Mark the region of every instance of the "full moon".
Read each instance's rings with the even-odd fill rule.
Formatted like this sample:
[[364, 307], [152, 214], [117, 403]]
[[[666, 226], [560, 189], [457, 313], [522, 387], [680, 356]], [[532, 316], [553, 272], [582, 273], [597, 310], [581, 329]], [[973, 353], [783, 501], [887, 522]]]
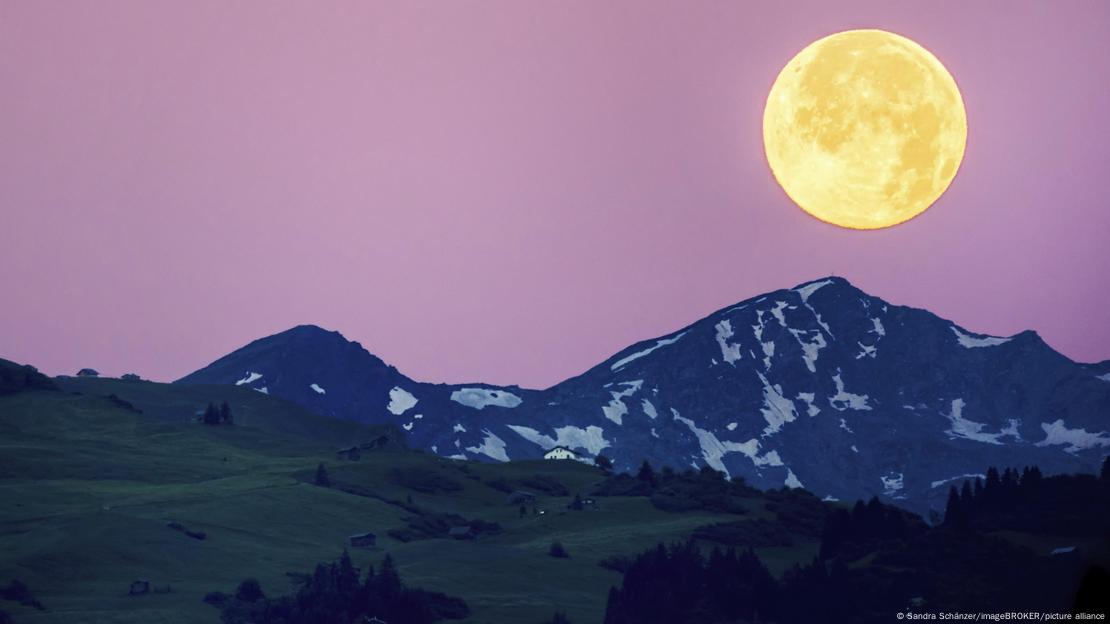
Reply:
[[851, 30], [830, 35], [807, 46], [782, 69], [768, 95], [763, 121], [764, 148], [772, 173], [789, 197], [810, 215], [829, 223], [852, 229], [876, 229], [896, 225], [917, 216], [937, 200], [953, 181], [963, 157], [967, 135], [967, 118], [961, 95], [953, 77], [933, 54], [910, 39], [882, 30]]

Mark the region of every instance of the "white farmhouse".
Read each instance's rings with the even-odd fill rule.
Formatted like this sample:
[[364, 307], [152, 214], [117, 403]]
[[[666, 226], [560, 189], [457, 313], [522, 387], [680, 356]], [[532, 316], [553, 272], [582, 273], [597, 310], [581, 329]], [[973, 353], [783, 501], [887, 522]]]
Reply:
[[566, 447], [562, 446], [556, 446], [544, 453], [544, 459], [553, 460], [580, 460], [578, 454]]

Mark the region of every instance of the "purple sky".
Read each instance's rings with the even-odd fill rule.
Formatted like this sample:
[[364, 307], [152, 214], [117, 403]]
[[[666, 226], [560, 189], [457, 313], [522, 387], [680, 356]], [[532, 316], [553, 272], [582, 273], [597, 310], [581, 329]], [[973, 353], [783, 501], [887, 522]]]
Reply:
[[[751, 295], [834, 273], [894, 303], [926, 307], [975, 331], [1003, 334], [1034, 328], [1054, 347], [1077, 360], [1110, 359], [1110, 36], [1110, 2], [763, 2], [538, 2], [334, 3], [274, 2], [63, 2], [22, 0], [0, 2], [0, 355], [62, 374], [89, 365], [111, 375], [131, 371], [159, 380], [175, 379], [256, 338], [305, 322], [339, 330], [418, 380], [548, 385], [582, 371], [631, 342], [662, 334]], [[793, 205], [775, 183], [762, 156], [761, 117], [765, 96], [779, 69], [804, 45], [835, 31], [863, 27], [885, 28], [917, 40], [944, 61], [961, 87], [969, 117], [969, 143], [961, 171], [945, 196], [921, 217], [892, 229], [860, 233], [822, 224]]]

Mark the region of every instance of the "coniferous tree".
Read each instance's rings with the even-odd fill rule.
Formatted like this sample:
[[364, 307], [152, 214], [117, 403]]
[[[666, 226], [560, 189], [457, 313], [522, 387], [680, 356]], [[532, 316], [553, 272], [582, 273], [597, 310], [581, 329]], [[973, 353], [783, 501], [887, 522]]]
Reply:
[[1110, 482], [1110, 455], [1104, 458], [1101, 469], [1101, 480], [1108, 482]]
[[986, 475], [986, 480], [984, 488], [984, 493], [987, 495], [988, 499], [992, 498], [998, 493], [1001, 483], [1001, 479], [997, 468], [992, 466], [988, 468]]
[[639, 480], [650, 484], [653, 486], [656, 484], [656, 478], [653, 470], [650, 464], [647, 460], [644, 460], [636, 475]]
[[219, 419], [221, 424], [228, 425], [233, 424], [233, 416], [229, 404], [225, 401], [221, 403], [219, 410]]
[[962, 485], [960, 492], [960, 497], [962, 509], [962, 514], [966, 520], [970, 520], [971, 511], [974, 505], [974, 496], [970, 480], [965, 480]]
[[207, 425], [218, 425], [220, 422], [220, 416], [217, 408], [213, 403], [209, 403], [203, 415], [203, 423]]
[[350, 557], [348, 551], [344, 549], [337, 566], [337, 573], [336, 577], [338, 590], [341, 595], [349, 596], [354, 594], [359, 588], [359, 571], [354, 567]]
[[382, 562], [380, 572], [376, 575], [377, 589], [379, 594], [384, 597], [395, 597], [401, 592], [402, 584], [393, 559], [391, 555], [387, 554]]
[[1041, 482], [1043, 478], [1043, 474], [1039, 467], [1034, 465], [1030, 467], [1029, 477], [1033, 485], [1035, 485]]
[[594, 462], [596, 466], [605, 472], [610, 472], [613, 468], [613, 464], [611, 459], [606, 456], [602, 455], [596, 455]]

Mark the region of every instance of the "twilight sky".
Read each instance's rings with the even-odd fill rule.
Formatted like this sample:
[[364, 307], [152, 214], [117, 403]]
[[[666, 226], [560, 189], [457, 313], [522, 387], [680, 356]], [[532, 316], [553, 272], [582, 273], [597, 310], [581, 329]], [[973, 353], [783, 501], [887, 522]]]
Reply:
[[[418, 380], [547, 386], [583, 370], [634, 341], [660, 335], [749, 296], [834, 273], [891, 302], [927, 308], [972, 330], [1003, 335], [1034, 328], [1054, 347], [1077, 360], [1110, 359], [1110, 37], [1110, 3], [1102, 2], [624, 2], [213, 2], [0, 0], [0, 356], [66, 374], [88, 365], [110, 375], [133, 371], [157, 380], [173, 380], [258, 337], [306, 322], [337, 329]], [[915, 39], [939, 57], [959, 83], [968, 112], [969, 140], [961, 171], [945, 196], [921, 217], [892, 229], [859, 233], [821, 223], [793, 205], [775, 183], [763, 156], [760, 115], [777, 71], [803, 46], [833, 31], [878, 27]]]

